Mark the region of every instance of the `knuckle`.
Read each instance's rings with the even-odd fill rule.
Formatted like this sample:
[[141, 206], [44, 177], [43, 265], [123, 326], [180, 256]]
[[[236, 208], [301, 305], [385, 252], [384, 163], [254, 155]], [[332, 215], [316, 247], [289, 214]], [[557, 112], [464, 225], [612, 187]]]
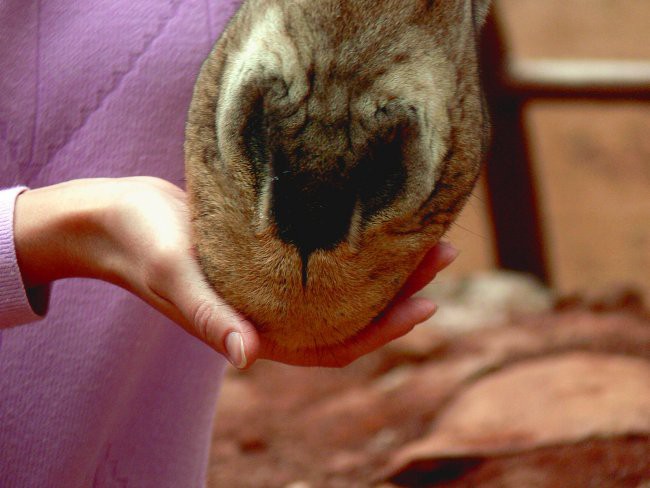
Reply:
[[196, 307], [193, 316], [193, 324], [197, 333], [202, 340], [213, 346], [216, 346], [213, 328], [211, 326], [214, 320], [214, 313], [213, 308], [207, 301], [199, 301]]

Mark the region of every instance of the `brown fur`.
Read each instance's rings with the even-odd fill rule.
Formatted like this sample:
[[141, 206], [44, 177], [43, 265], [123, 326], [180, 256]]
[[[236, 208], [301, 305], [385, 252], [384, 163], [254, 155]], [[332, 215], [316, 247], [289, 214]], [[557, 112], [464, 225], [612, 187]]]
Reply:
[[[229, 302], [252, 319], [277, 346], [292, 349], [342, 342], [359, 331], [386, 306], [427, 250], [435, 244], [459, 212], [476, 181], [489, 132], [478, 81], [476, 41], [489, 1], [481, 0], [249, 0], [244, 3], [205, 62], [197, 82], [187, 124], [185, 146], [188, 189], [193, 213], [195, 238], [200, 261], [210, 283]], [[304, 262], [295, 247], [278, 238], [278, 229], [270, 214], [270, 189], [274, 183], [266, 165], [276, 150], [288, 155], [288, 166], [319, 183], [348, 182], [361, 160], [376, 141], [397, 141], [403, 156], [404, 189], [387, 195], [385, 204], [364, 217], [357, 216], [346, 239], [331, 250], [316, 250], [309, 256], [306, 277], [301, 271]], [[252, 144], [251, 126], [262, 127], [261, 143]]]

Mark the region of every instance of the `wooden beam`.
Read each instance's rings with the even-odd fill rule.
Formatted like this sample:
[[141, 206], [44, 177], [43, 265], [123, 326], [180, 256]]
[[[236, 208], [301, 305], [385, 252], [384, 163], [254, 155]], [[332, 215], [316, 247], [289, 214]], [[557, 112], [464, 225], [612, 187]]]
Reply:
[[643, 100], [650, 99], [650, 62], [644, 61], [620, 60], [540, 59], [507, 59], [503, 66], [502, 79], [503, 89], [512, 95], [528, 99], [537, 98], [561, 98], [582, 99], [586, 98]]

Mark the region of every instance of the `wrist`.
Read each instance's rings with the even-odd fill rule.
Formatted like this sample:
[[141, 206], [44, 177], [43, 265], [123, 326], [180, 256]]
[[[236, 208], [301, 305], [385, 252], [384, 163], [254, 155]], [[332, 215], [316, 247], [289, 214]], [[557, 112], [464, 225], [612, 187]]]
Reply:
[[21, 194], [16, 201], [14, 224], [14, 234], [16, 253], [24, 284], [28, 288], [46, 284], [59, 279], [74, 277], [107, 278], [106, 252], [110, 245], [110, 240], [103, 224], [103, 217], [110, 208], [110, 199], [105, 197], [105, 186], [111, 180], [74, 180], [69, 182], [27, 191]]

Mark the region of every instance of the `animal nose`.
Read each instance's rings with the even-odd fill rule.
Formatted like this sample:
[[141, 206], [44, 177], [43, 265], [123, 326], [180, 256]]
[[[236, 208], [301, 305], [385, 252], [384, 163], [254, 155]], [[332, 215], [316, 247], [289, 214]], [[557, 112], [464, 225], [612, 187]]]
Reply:
[[310, 254], [319, 249], [330, 250], [347, 238], [356, 201], [356, 194], [350, 182], [341, 177], [337, 178], [326, 178], [322, 176], [306, 173], [295, 173], [285, 171], [274, 177], [272, 204], [271, 212], [276, 225], [279, 238], [283, 241], [296, 247], [303, 258], [307, 258]]

